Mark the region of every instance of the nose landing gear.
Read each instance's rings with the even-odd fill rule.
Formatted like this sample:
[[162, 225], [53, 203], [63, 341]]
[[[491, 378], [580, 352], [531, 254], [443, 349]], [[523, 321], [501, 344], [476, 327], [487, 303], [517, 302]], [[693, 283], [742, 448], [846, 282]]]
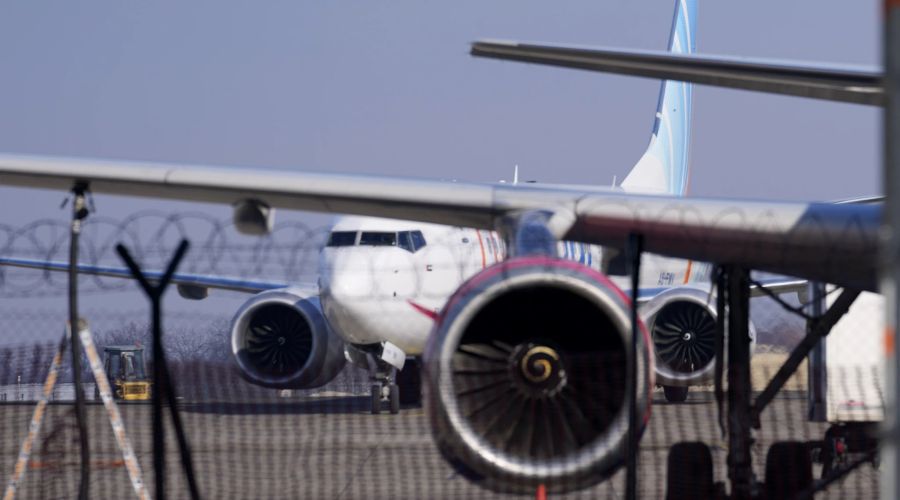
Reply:
[[391, 415], [399, 413], [400, 405], [400, 391], [398, 386], [395, 381], [397, 377], [397, 368], [374, 356], [369, 355], [369, 372], [372, 383], [370, 386], [370, 394], [371, 414], [380, 414], [384, 402], [388, 402]]
[[366, 369], [369, 375], [370, 385], [369, 399], [371, 414], [380, 414], [386, 401], [391, 414], [399, 413], [401, 399], [401, 388], [398, 384], [403, 384], [403, 377], [397, 373], [406, 367], [405, 372], [412, 373], [418, 366], [414, 363], [407, 363], [404, 351], [389, 342], [383, 342], [376, 344], [359, 345], [355, 344], [346, 344], [345, 354], [350, 362], [358, 367]]
[[421, 406], [421, 372], [419, 360], [412, 357], [406, 361], [402, 370], [398, 370], [394, 367], [388, 365], [382, 373], [376, 370], [371, 378], [373, 382], [370, 388], [371, 410], [372, 414], [379, 414], [385, 402], [389, 404], [390, 413], [395, 414], [399, 412], [400, 405], [409, 406]]
[[390, 414], [395, 414], [399, 413], [400, 405], [400, 391], [397, 384], [387, 381], [380, 382], [382, 383], [372, 384], [370, 388], [371, 410], [371, 414], [379, 414], [382, 408], [383, 402], [387, 401], [389, 405]]

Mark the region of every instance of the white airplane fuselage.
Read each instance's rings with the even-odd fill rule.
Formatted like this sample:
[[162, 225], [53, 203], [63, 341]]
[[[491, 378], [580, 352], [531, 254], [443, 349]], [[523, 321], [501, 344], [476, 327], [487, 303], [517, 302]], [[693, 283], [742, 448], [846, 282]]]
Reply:
[[[332, 228], [330, 240], [320, 253], [319, 285], [323, 310], [330, 326], [346, 341], [353, 344], [371, 344], [384, 341], [391, 342], [410, 355], [420, 354], [433, 324], [433, 317], [460, 284], [479, 271], [503, 259], [504, 252], [501, 241], [494, 233], [472, 229], [388, 219], [360, 217], [341, 217]], [[414, 232], [420, 233], [419, 244], [407, 245], [396, 240]]]
[[[347, 342], [360, 345], [389, 341], [409, 355], [419, 355], [423, 350], [436, 315], [462, 283], [482, 270], [506, 258], [506, 250], [502, 240], [495, 232], [390, 219], [351, 216], [339, 218], [333, 228], [328, 242], [319, 255], [319, 285], [323, 310], [331, 328]], [[648, 287], [673, 286], [697, 281], [697, 268], [687, 261], [649, 256], [642, 263], [641, 284]], [[602, 271], [602, 249], [597, 246], [571, 242], [559, 242], [558, 257], [576, 261]], [[628, 278], [611, 276], [622, 287], [627, 286]]]

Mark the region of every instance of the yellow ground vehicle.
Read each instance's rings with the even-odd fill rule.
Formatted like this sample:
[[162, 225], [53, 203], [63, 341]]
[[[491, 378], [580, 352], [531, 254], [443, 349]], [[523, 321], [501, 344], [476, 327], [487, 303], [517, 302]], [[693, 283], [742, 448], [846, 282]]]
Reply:
[[151, 383], [146, 374], [143, 351], [143, 347], [137, 346], [105, 346], [104, 351], [104, 370], [112, 388], [114, 399], [131, 401], [140, 400], [149, 400], [151, 395]]

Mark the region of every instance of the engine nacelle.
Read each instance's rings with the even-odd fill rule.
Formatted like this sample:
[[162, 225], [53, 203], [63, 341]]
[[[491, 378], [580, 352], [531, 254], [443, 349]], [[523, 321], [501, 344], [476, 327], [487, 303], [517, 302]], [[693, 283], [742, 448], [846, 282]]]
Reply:
[[[641, 315], [649, 331], [654, 350], [657, 384], [684, 387], [712, 382], [714, 376], [716, 345], [716, 326], [717, 316], [715, 295], [711, 295], [708, 290], [686, 286], [668, 289], [649, 301], [641, 310]], [[751, 322], [749, 329], [752, 340], [755, 344], [755, 329]]]
[[328, 328], [317, 296], [305, 293], [297, 289], [288, 288], [263, 292], [253, 297], [238, 310], [231, 323], [231, 334], [233, 354], [243, 376], [253, 384], [276, 388], [313, 388], [323, 385], [333, 379], [343, 368], [346, 362], [343, 341]]
[[486, 269], [462, 285], [448, 301], [436, 323], [424, 354], [427, 381], [426, 400], [436, 442], [447, 460], [466, 476], [492, 489], [505, 492], [532, 492], [540, 483], [556, 493], [593, 485], [614, 472], [622, 463], [627, 441], [629, 392], [626, 386], [629, 363], [637, 362], [637, 408], [643, 424], [649, 416], [649, 392], [653, 386], [652, 356], [646, 331], [641, 325], [637, 360], [631, 360], [631, 328], [629, 302], [625, 295], [603, 275], [574, 262], [541, 256], [515, 258]]

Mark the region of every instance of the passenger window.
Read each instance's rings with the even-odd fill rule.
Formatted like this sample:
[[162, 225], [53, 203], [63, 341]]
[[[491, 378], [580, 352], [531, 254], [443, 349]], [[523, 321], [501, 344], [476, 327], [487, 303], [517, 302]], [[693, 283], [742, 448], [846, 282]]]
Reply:
[[412, 241], [413, 252], [415, 252], [422, 248], [426, 246], [426, 241], [422, 232], [417, 230], [410, 232], [411, 241]]
[[390, 232], [362, 232], [359, 245], [363, 246], [397, 246], [397, 233]]
[[327, 246], [330, 247], [337, 247], [354, 246], [356, 242], [356, 238], [357, 232], [353, 231], [336, 231], [331, 233]]

